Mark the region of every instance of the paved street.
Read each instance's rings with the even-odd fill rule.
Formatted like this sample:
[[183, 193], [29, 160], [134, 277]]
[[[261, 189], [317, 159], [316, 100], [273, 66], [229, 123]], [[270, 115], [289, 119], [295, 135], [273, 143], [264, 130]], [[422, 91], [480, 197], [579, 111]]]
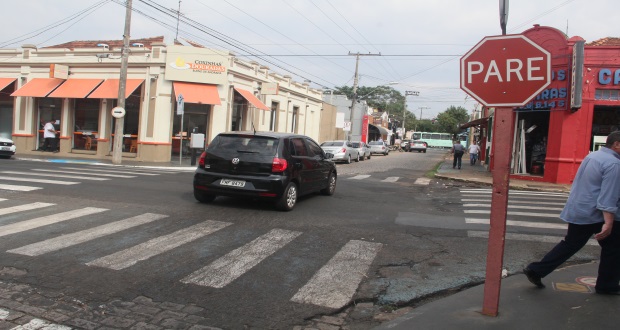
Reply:
[[[480, 282], [484, 277], [485, 223], [489, 191], [476, 185], [429, 179], [424, 175], [443, 159], [444, 150], [431, 150], [425, 154], [399, 152], [352, 164], [338, 164], [339, 177], [336, 195], [330, 197], [315, 195], [302, 198], [293, 212], [276, 212], [270, 203], [219, 197], [211, 204], [198, 204], [191, 194], [192, 172], [181, 168], [162, 169], [37, 162], [13, 160], [4, 163], [0, 175], [0, 253], [0, 329], [31, 322], [29, 326], [43, 322], [72, 328], [197, 329], [275, 328], [280, 329], [345, 327], [365, 330], [400, 315], [408, 306]], [[543, 197], [513, 195], [509, 212], [516, 224], [510, 234], [536, 237], [530, 240], [508, 237], [506, 265], [510, 272], [519, 271], [522, 264], [550, 246], [543, 238], [559, 234], [552, 219], [565, 195]], [[584, 250], [582, 258], [590, 257], [595, 250]], [[526, 212], [539, 212], [539, 218]], [[549, 225], [523, 225], [541, 222]], [[526, 221], [518, 217], [537, 219]]]

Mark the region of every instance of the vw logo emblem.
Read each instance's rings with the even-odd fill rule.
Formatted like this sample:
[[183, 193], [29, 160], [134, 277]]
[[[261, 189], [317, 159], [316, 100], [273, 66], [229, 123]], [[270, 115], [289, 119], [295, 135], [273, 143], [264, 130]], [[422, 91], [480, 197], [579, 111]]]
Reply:
[[239, 160], [240, 162], [239, 158], [233, 158], [232, 160], [232, 164], [236, 164], [235, 165], [239, 164]]

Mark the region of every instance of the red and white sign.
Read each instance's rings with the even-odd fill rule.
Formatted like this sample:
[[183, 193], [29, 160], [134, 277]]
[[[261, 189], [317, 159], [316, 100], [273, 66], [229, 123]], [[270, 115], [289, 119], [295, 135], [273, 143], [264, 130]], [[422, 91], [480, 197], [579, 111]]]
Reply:
[[523, 35], [506, 35], [500, 36], [485, 37], [475, 46], [461, 58], [461, 89], [487, 107], [515, 107], [524, 105], [548, 86], [551, 82], [551, 56], [549, 52]]

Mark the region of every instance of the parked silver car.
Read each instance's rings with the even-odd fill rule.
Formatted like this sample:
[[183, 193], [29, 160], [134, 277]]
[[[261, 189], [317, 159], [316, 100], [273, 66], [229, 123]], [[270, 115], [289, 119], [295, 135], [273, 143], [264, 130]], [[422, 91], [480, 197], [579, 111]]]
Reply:
[[389, 155], [389, 148], [387, 144], [385, 142], [381, 141], [372, 141], [368, 143], [368, 144], [371, 154], [381, 154], [385, 156]]
[[357, 150], [359, 155], [359, 159], [363, 161], [366, 159], [370, 159], [371, 157], [371, 153], [369, 148], [367, 144], [363, 142], [352, 142], [352, 146]]
[[341, 161], [350, 164], [352, 160], [359, 161], [359, 155], [358, 150], [352, 147], [352, 142], [343, 140], [338, 140], [334, 141], [327, 141], [322, 143], [321, 146], [325, 153], [333, 154], [332, 160], [336, 162], [337, 161]]

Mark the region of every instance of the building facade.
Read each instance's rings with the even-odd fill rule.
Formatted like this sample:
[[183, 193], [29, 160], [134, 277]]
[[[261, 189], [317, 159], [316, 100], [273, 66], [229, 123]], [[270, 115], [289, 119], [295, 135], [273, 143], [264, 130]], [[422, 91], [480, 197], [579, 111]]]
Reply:
[[[206, 145], [219, 133], [229, 131], [272, 131], [304, 134], [318, 140], [320, 131], [322, 102], [320, 90], [310, 88], [308, 83], [293, 82], [292, 77], [271, 72], [269, 67], [239, 59], [230, 52], [206, 48], [192, 43], [185, 45], [164, 43], [163, 37], [131, 40], [126, 89], [126, 102], [123, 120], [123, 157], [139, 161], [166, 162], [180, 154], [188, 155], [191, 133], [204, 134]], [[111, 158], [116, 122], [111, 110], [116, 107], [118, 95], [122, 41], [78, 41], [40, 49], [26, 44], [18, 49], [0, 49], [0, 135], [12, 137], [20, 154], [37, 153], [42, 143], [42, 124], [53, 119], [59, 134], [59, 154], [88, 158]]]

